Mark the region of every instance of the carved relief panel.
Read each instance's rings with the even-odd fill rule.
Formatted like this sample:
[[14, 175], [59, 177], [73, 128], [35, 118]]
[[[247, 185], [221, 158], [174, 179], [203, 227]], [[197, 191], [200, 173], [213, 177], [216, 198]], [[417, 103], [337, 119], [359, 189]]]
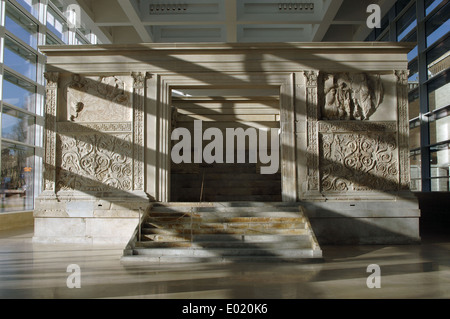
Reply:
[[61, 110], [57, 127], [57, 170], [56, 187], [57, 191], [106, 192], [114, 193], [126, 191], [143, 190], [143, 169], [144, 161], [143, 157], [144, 139], [144, 93], [146, 74], [138, 73], [133, 73], [129, 75], [105, 76], [83, 76], [77, 75], [65, 76], [61, 86], [62, 94], [60, 101]]
[[64, 97], [67, 108], [66, 112], [68, 121], [75, 122], [119, 122], [132, 120], [132, 85], [127, 78], [119, 76], [108, 76], [86, 77], [75, 74], [64, 87]]
[[300, 196], [305, 199], [333, 198], [335, 196], [357, 196], [361, 194], [398, 191], [400, 187], [402, 171], [400, 154], [402, 146], [399, 138], [396, 80], [394, 74], [356, 73], [325, 73], [314, 71], [305, 71], [306, 129], [306, 181], [307, 189]]
[[365, 73], [338, 73], [334, 74], [323, 74], [322, 78], [321, 99], [321, 120], [368, 120], [375, 113], [382, 102], [384, 97], [384, 87], [380, 75], [369, 75]]
[[399, 181], [399, 167], [396, 123], [378, 123], [367, 126], [363, 124], [357, 125], [348, 122], [344, 125], [335, 125], [321, 121], [319, 130], [321, 154], [320, 159], [321, 191], [325, 193], [332, 192], [371, 191], [392, 191], [398, 189]]
[[133, 167], [133, 160], [131, 156], [133, 147], [132, 138], [132, 133], [119, 133], [111, 134], [91, 133], [87, 134], [87, 132], [75, 134], [61, 134], [59, 137], [59, 143], [61, 147], [58, 166], [58, 173], [57, 190], [64, 190], [91, 191], [126, 191], [132, 189]]

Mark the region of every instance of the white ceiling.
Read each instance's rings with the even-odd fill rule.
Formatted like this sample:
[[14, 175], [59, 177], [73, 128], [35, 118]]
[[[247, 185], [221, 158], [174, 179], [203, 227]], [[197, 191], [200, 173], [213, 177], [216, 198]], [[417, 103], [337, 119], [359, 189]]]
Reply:
[[[102, 43], [184, 42], [297, 42], [340, 41], [363, 41], [370, 31], [366, 25], [366, 20], [369, 15], [366, 11], [368, 4], [379, 4], [384, 15], [396, 1], [388, 0], [300, 0], [296, 1], [264, 0], [71, 0], [60, 0], [64, 5], [77, 4], [81, 7], [81, 19], [87, 28], [94, 31]], [[313, 9], [307, 4], [314, 4]]]

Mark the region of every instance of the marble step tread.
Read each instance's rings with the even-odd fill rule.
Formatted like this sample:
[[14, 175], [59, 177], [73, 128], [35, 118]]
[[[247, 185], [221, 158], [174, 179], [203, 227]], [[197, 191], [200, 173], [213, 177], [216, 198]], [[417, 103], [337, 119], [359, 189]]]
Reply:
[[155, 202], [152, 207], [180, 207], [184, 206], [193, 207], [250, 207], [270, 207], [274, 208], [287, 207], [287, 208], [294, 207], [300, 207], [299, 203], [293, 202], [286, 202], [276, 201], [272, 202], [266, 201], [267, 202], [249, 201], [236, 201], [214, 202], [210, 202], [204, 201], [206, 202]]
[[182, 221], [167, 221], [163, 222], [153, 221], [155, 222], [149, 221], [143, 224], [142, 229], [144, 232], [144, 229], [166, 229], [170, 230], [175, 229], [210, 229], [214, 230], [221, 229], [225, 230], [244, 229], [262, 230], [281, 229], [302, 229], [306, 228], [306, 224], [300, 220], [285, 222], [221, 222], [207, 223], [203, 221], [190, 221], [188, 220], [184, 222]]
[[256, 217], [261, 215], [266, 217], [268, 212], [275, 215], [277, 214], [282, 215], [288, 213], [304, 213], [299, 207], [269, 207], [230, 207], [226, 206], [222, 207], [207, 207], [209, 206], [202, 207], [188, 206], [181, 205], [171, 207], [163, 206], [151, 207], [150, 215], [158, 213], [207, 213], [211, 214], [228, 213], [233, 214], [236, 216], [254, 216]]
[[260, 249], [254, 247], [250, 248], [178, 248], [155, 248], [151, 249], [141, 248], [133, 248], [133, 255], [142, 255], [158, 257], [163, 256], [197, 257], [233, 256], [273, 256], [288, 257], [292, 258], [295, 257], [299, 258], [313, 255], [313, 249], [308, 248], [304, 249]]
[[192, 263], [235, 263], [278, 263], [283, 262], [290, 263], [300, 263], [323, 262], [322, 253], [321, 251], [312, 251], [311, 253], [300, 258], [296, 257], [265, 256], [225, 256], [203, 257], [162, 256], [158, 257], [139, 255], [123, 256], [120, 261], [127, 264], [168, 264], [183, 263], [187, 264]]
[[263, 235], [243, 234], [178, 234], [142, 234], [140, 240], [144, 242], [146, 241], [153, 242], [181, 242], [185, 241], [200, 242], [234, 242], [257, 243], [267, 243], [286, 242], [293, 241], [295, 242], [304, 241], [306, 236], [310, 240], [310, 232], [305, 232], [304, 234], [294, 235], [268, 234]]
[[232, 216], [209, 216], [192, 214], [186, 213], [188, 214], [159, 214], [161, 215], [152, 214], [145, 219], [144, 223], [157, 223], [162, 225], [166, 223], [206, 223], [204, 224], [213, 223], [294, 223], [305, 222], [305, 217], [301, 215], [293, 217], [275, 217], [271, 216], [266, 217], [262, 216], [258, 217]]
[[301, 240], [297, 241], [292, 241], [264, 242], [256, 242], [234, 241], [213, 241], [193, 242], [189, 241], [167, 242], [149, 241], [145, 242], [137, 242], [135, 245], [136, 248], [145, 248], [149, 249], [160, 248], [251, 248], [251, 247], [259, 249], [301, 249], [312, 248], [312, 244], [309, 237], [305, 236], [305, 238]]
[[144, 235], [151, 235], [155, 234], [164, 235], [182, 235], [211, 234], [234, 235], [259, 235], [257, 234], [265, 235], [273, 234], [288, 235], [300, 235], [305, 234], [309, 232], [309, 230], [304, 228], [273, 229], [242, 228], [230, 228], [226, 229], [222, 228], [205, 228], [193, 229], [189, 228], [185, 229], [173, 229], [147, 228], [143, 228], [141, 232], [143, 236]]

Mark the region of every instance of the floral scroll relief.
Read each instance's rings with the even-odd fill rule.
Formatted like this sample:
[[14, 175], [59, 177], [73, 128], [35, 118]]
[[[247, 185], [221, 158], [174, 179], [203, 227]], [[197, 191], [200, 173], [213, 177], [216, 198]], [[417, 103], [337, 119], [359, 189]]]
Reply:
[[398, 189], [398, 181], [399, 177], [397, 156], [398, 150], [395, 133], [366, 132], [362, 134], [342, 133], [321, 134], [322, 155], [320, 164], [321, 170], [321, 190], [325, 192], [340, 192], [370, 190], [394, 190]]
[[375, 112], [383, 100], [384, 92], [382, 83], [379, 75], [372, 77], [364, 73], [340, 73], [338, 74], [325, 74], [323, 84], [323, 99], [321, 111], [322, 119], [327, 120], [368, 120]]
[[76, 136], [66, 135], [60, 135], [61, 154], [59, 157], [61, 161], [58, 166], [58, 178], [57, 182], [58, 190], [101, 191], [127, 191], [132, 189], [132, 176], [133, 172], [132, 159], [128, 154], [132, 154], [132, 133], [117, 133], [115, 134], [81, 134]]

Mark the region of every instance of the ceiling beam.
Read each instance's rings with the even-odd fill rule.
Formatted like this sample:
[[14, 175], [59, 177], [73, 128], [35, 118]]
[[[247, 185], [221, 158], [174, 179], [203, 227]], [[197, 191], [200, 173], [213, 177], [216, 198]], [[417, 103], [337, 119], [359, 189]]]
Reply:
[[237, 36], [237, 1], [235, 0], [228, 0], [223, 2], [225, 2], [225, 13], [226, 35], [227, 39], [226, 37], [228, 43], [234, 43], [238, 41]]
[[333, 21], [338, 11], [342, 5], [343, 4], [343, 0], [328, 0], [329, 4], [328, 6], [321, 22], [317, 28], [315, 28], [316, 30], [312, 38], [313, 43], [314, 42], [318, 42], [322, 41], [325, 35]]
[[144, 43], [154, 42], [154, 41], [150, 33], [144, 25], [143, 25], [141, 17], [140, 17], [135, 8], [131, 2], [132, 0], [117, 0], [120, 6], [125, 13], [131, 24], [135, 29], [141, 39]]

